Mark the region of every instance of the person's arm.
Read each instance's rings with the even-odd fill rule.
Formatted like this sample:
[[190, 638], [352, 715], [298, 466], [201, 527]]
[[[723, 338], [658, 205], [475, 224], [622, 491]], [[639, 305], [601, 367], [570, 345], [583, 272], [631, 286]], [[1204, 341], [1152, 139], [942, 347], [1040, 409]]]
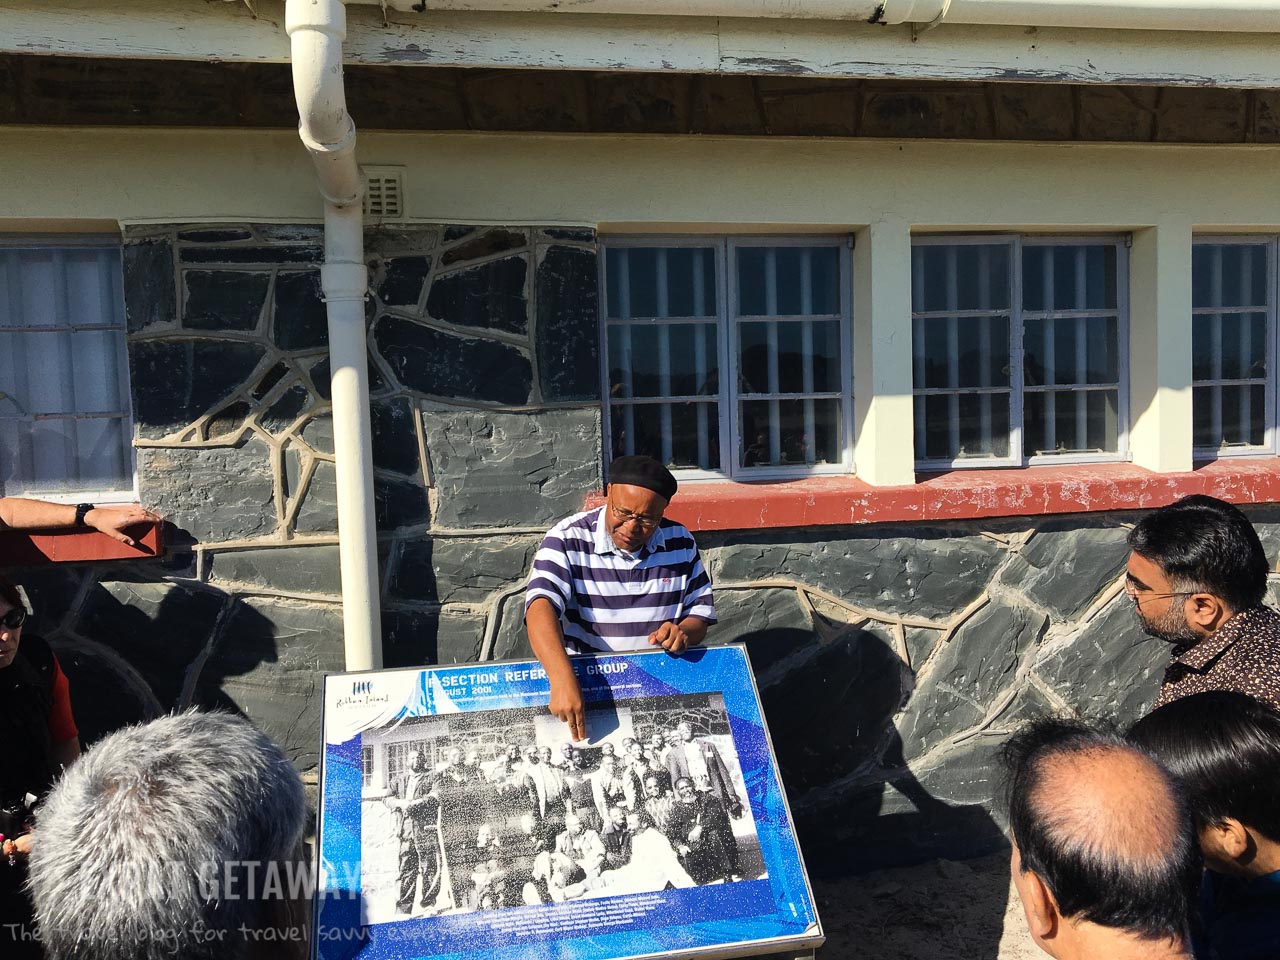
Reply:
[[584, 704], [579, 683], [564, 646], [558, 611], [546, 597], [537, 597], [529, 604], [525, 618], [531, 649], [548, 675], [550, 686], [549, 710], [555, 716], [568, 724], [572, 741], [579, 741], [585, 738]]
[[687, 613], [677, 622], [664, 623], [649, 636], [649, 644], [661, 647], [670, 654], [678, 655], [690, 647], [700, 645], [705, 639], [708, 628], [716, 619], [710, 578], [695, 547], [687, 584], [681, 606]]
[[543, 540], [535, 556], [526, 595], [525, 622], [531, 648], [547, 674], [550, 686], [549, 711], [569, 726], [571, 739], [577, 742], [585, 737], [585, 719], [581, 690], [565, 650], [560, 617], [571, 601], [573, 580], [564, 540], [557, 528], [553, 528]]
[[67, 768], [78, 759], [81, 753], [81, 746], [78, 737], [74, 737], [54, 744], [53, 750], [55, 759], [63, 768]]
[[33, 848], [34, 842], [34, 829], [15, 838], [5, 838], [0, 847], [0, 854], [11, 857], [20, 856], [24, 858], [29, 856]]
[[51, 705], [48, 724], [55, 760], [64, 768], [68, 767], [80, 756], [81, 747], [70, 701], [69, 682], [55, 655], [53, 659], [53, 674], [51, 688]]
[[709, 624], [697, 616], [689, 616], [678, 622], [665, 622], [649, 636], [649, 644], [656, 646], [660, 646], [670, 654], [677, 655], [689, 648], [699, 645], [705, 639]]
[[[7, 528], [22, 530], [53, 529], [71, 529], [77, 526], [76, 519], [77, 507], [24, 498], [0, 498], [0, 529]], [[135, 541], [123, 532], [125, 528], [142, 523], [159, 521], [158, 515], [139, 506], [95, 507], [85, 514], [84, 524], [128, 545], [136, 546]]]

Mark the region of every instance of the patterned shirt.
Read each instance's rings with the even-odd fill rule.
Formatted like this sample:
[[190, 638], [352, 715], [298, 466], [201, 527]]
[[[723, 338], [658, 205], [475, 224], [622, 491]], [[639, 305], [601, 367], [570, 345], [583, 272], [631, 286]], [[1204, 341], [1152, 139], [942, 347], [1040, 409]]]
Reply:
[[1270, 608], [1258, 606], [1244, 610], [1234, 615], [1208, 636], [1194, 643], [1177, 646], [1165, 671], [1155, 708], [1193, 694], [1212, 691], [1232, 691], [1250, 695], [1280, 710], [1280, 614]]
[[691, 615], [711, 624], [716, 622], [711, 583], [691, 534], [683, 525], [664, 518], [647, 543], [634, 555], [623, 552], [613, 543], [600, 507], [564, 519], [547, 533], [536, 555], [526, 595], [525, 611], [536, 598], [547, 598], [559, 614], [568, 652], [645, 650], [649, 635], [665, 622], [677, 622]]

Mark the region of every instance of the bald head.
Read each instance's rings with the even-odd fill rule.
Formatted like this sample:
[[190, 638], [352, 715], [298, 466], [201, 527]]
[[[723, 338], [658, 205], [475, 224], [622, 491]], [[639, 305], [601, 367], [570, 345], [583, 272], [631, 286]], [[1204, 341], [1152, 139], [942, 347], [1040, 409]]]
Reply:
[[1099, 744], [1053, 754], [1043, 760], [1029, 803], [1048, 831], [1066, 843], [1084, 845], [1099, 853], [1133, 863], [1151, 864], [1164, 858], [1171, 838], [1177, 835], [1183, 808], [1169, 778], [1155, 762], [1133, 748], [1108, 744]]
[[1150, 757], [1113, 734], [1074, 720], [1046, 719], [1031, 723], [1005, 745], [1010, 826], [1020, 855], [1021, 870], [1035, 873], [1051, 891], [1061, 914], [1149, 939], [1186, 939], [1190, 912], [1199, 882], [1198, 844], [1186, 802], [1172, 778]]

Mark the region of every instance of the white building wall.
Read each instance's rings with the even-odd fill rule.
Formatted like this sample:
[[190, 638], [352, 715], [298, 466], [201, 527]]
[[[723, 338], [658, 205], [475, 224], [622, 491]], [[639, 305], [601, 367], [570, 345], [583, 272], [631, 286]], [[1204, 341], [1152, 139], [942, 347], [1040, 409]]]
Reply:
[[[1132, 452], [1136, 463], [1159, 471], [1191, 467], [1189, 239], [1196, 233], [1280, 232], [1279, 148], [1271, 146], [1195, 146], [579, 136], [373, 133], [362, 134], [362, 162], [403, 166], [407, 220], [588, 225], [604, 233], [854, 233], [856, 385], [857, 472], [877, 485], [911, 482], [910, 323], [908, 241], [910, 233], [991, 231], [1130, 234], [1134, 242], [1130, 275]], [[45, 230], [138, 221], [316, 220], [320, 210], [307, 158], [290, 132], [11, 128], [0, 144], [0, 230]]]

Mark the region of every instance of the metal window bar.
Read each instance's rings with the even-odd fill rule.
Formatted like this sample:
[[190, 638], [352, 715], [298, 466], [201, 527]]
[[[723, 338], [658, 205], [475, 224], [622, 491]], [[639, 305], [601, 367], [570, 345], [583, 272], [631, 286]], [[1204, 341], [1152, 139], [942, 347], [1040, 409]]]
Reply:
[[[1009, 394], [1009, 448], [1007, 456], [966, 457], [947, 460], [919, 456], [918, 467], [925, 470], [1023, 463], [1088, 463], [1127, 457], [1127, 401], [1124, 373], [1127, 361], [1127, 297], [1125, 248], [1118, 237], [1031, 238], [974, 235], [923, 237], [913, 240], [913, 300], [923, 304], [923, 246], [1007, 245], [1010, 253], [1010, 310], [913, 310], [915, 427], [919, 437], [925, 428], [923, 397], [948, 394], [948, 388], [923, 388], [926, 360], [923, 344], [925, 320], [971, 317], [987, 317], [988, 328], [997, 316], [1008, 317], [1009, 355], [1009, 386], [1005, 388], [965, 388], [964, 394]], [[1070, 309], [1055, 306], [1052, 248], [1063, 244], [1080, 245], [1114, 248], [1116, 257], [1107, 274], [1116, 284], [1116, 306], [1085, 308], [1079, 295]], [[1115, 399], [1115, 450], [1076, 450], [1060, 444], [1057, 435], [1057, 395], [1079, 391], [1111, 393]], [[1118, 379], [1110, 383], [1086, 384], [1069, 382], [1080, 378], [1078, 361], [1070, 372], [1059, 369], [1055, 340], [1057, 322], [1073, 322], [1077, 338], [1084, 329], [1085, 343], [1089, 342], [1087, 319], [1096, 317], [1115, 320], [1114, 343], [1108, 338], [1107, 348], [1117, 351]], [[1045, 343], [1045, 384], [1034, 386], [1027, 384], [1022, 346], [1025, 321], [1033, 319], [1043, 320]], [[1025, 394], [1043, 394], [1047, 451], [1023, 451]], [[1040, 269], [1047, 305], [1032, 311], [1023, 302], [1023, 247], [1043, 248], [1038, 266], [1034, 257], [1026, 258], [1028, 269]], [[992, 341], [988, 332], [982, 335], [982, 345], [990, 349]], [[1082, 418], [1078, 418], [1071, 435], [1078, 436]], [[983, 273], [990, 275], [989, 264]]]
[[962, 450], [962, 444], [960, 436], [959, 394], [955, 392], [959, 386], [959, 358], [958, 321], [953, 314], [958, 305], [958, 257], [957, 250], [954, 246], [946, 249], [945, 279], [949, 312], [947, 319], [947, 343], [948, 385], [952, 391], [948, 401], [949, 450], [953, 457], [960, 457]]
[[[54, 250], [51, 255], [55, 282], [53, 290], [55, 316], [61, 329], [57, 336], [61, 370], [71, 373], [75, 370], [72, 334], [69, 330], [70, 314], [67, 299], [68, 278], [64, 253], [60, 250]], [[77, 454], [79, 443], [79, 431], [74, 421], [70, 421], [62, 439], [63, 465], [62, 476], [78, 481], [81, 479], [80, 463]], [[79, 378], [73, 374], [62, 378], [60, 386], [62, 409], [66, 411], [75, 411], [78, 407], [76, 400], [76, 382]]]
[[[925, 385], [926, 363], [924, 345], [924, 313], [914, 313], [912, 322], [914, 377], [914, 393], [920, 395]], [[912, 271], [913, 303], [924, 303], [923, 250], [913, 246], [912, 253], [913, 260]], [[914, 425], [914, 434], [916, 439], [917, 459], [925, 459], [918, 454], [927, 452], [925, 444], [926, 429], [925, 402], [921, 399], [913, 403]]]
[[[1012, 269], [1004, 281], [1010, 288], [1010, 308], [993, 309], [994, 289], [991, 282], [991, 246], [1005, 246], [1013, 257], [1017, 238], [994, 236], [918, 238], [913, 242], [913, 319], [914, 421], [917, 438], [923, 438], [927, 427], [924, 397], [945, 396], [948, 401], [948, 444], [954, 453], [945, 459], [923, 456], [924, 440], [918, 444], [918, 465], [925, 470], [970, 466], [1003, 465], [1017, 463], [1020, 394], [1016, 387], [1022, 368], [1013, 349], [1017, 333], [1012, 310], [1017, 301], [1013, 288], [1018, 274]], [[914, 307], [924, 302], [925, 280], [923, 247], [940, 246], [953, 248], [943, 256], [944, 271], [949, 260], [957, 259], [954, 280], [946, 283], [947, 299], [942, 310], [919, 310]], [[924, 347], [925, 321], [943, 321], [947, 337], [947, 387], [924, 387], [927, 357]], [[957, 328], [966, 318], [978, 321], [978, 386], [959, 388], [954, 369], [959, 360]], [[979, 298], [977, 308], [958, 308], [958, 248], [971, 245], [979, 246]], [[958, 404], [961, 396], [979, 397], [979, 422], [974, 455], [959, 456], [958, 427]], [[995, 374], [992, 325], [996, 317], [1005, 319], [1011, 379], [1007, 386], [993, 385]], [[1003, 456], [994, 453], [994, 400], [993, 395], [1008, 396], [1009, 421], [1008, 450]]]
[[[658, 327], [658, 358], [659, 392], [664, 397], [670, 396], [671, 386], [670, 325]], [[656, 251], [656, 276], [657, 314], [665, 318], [669, 312], [669, 295], [667, 249], [661, 248]], [[671, 463], [673, 446], [671, 406], [668, 402], [660, 407], [660, 437], [661, 459], [664, 463]]]
[[[22, 318], [25, 314], [25, 293], [22, 279], [20, 262], [16, 253], [5, 257], [5, 266], [9, 318]], [[33, 460], [34, 455], [31, 431], [20, 431], [16, 438], [16, 448], [13, 454], [15, 462], [14, 471], [19, 478], [34, 477]], [[27, 364], [18, 362], [16, 349], [11, 356], [14, 399], [21, 398], [24, 402], [30, 395], [30, 388]], [[13, 336], [20, 337], [21, 333], [14, 332]], [[12, 327], [18, 328], [15, 322]]]
[[[601, 353], [601, 371], [607, 378], [611, 368], [619, 369], [624, 398], [609, 400], [607, 406], [610, 428], [604, 441], [608, 457], [636, 452], [637, 407], [657, 405], [659, 456], [671, 461], [675, 444], [674, 413], [677, 402], [693, 403], [696, 410], [698, 466], [681, 468], [687, 474], [700, 472], [710, 477], [719, 464], [709, 463], [712, 452], [706, 433], [711, 424], [708, 406], [719, 399], [718, 394], [708, 397], [711, 360], [701, 327], [716, 320], [708, 317], [708, 297], [713, 294], [702, 273], [707, 255], [715, 256], [714, 250], [677, 243], [660, 246], [648, 238], [637, 244], [609, 242], [601, 262], [602, 303], [615, 298], [618, 316], [604, 318], [605, 349]], [[661, 316], [636, 318], [633, 293], [635, 258], [628, 255], [631, 245], [653, 251], [655, 272], [654, 313], [670, 313], [671, 299], [669, 246], [689, 248], [694, 268], [693, 283], [694, 302], [689, 312], [703, 316], [677, 317]], [[681, 398], [671, 394], [672, 376], [673, 324], [695, 327], [693, 366], [699, 393]], [[658, 397], [635, 398], [635, 330], [640, 326], [655, 328]], [[606, 260], [612, 254], [615, 260], [611, 278], [618, 288], [611, 298]], [[620, 427], [622, 435], [621, 449], [613, 450], [614, 430]], [[609, 345], [608, 329], [620, 328], [613, 345]]]
[[[703, 266], [703, 260], [707, 253], [705, 249], [694, 249], [692, 253], [693, 287], [693, 311], [700, 316], [707, 316], [706, 293]], [[700, 403], [695, 407], [698, 436], [697, 440], [698, 458], [699, 466], [709, 466], [710, 451], [708, 441], [708, 404]], [[695, 374], [697, 389], [701, 391], [707, 389], [708, 369], [705, 337], [701, 335], [704, 331], [700, 326], [695, 332]]]
[[[123, 291], [119, 272], [118, 239], [17, 236], [0, 240], [0, 311], [9, 317], [0, 329], [5, 336], [10, 361], [3, 399], [16, 413], [0, 414], [0, 422], [61, 424], [61, 428], [45, 434], [46, 442], [56, 433], [52, 446], [37, 448], [35, 430], [19, 429], [12, 434], [8, 470], [16, 489], [57, 496], [62, 481], [82, 494], [90, 481], [106, 481], [92, 492], [100, 499], [133, 489], [133, 459], [124, 340]], [[55, 365], [38, 385], [31, 380], [32, 351], [37, 346], [32, 336], [48, 338], [52, 352], [43, 361]], [[34, 390], [55, 390], [54, 410], [29, 410]], [[28, 300], [28, 286], [40, 283], [52, 313], [45, 312]], [[80, 425], [89, 421], [113, 421], [103, 430], [87, 432]], [[103, 339], [90, 352], [82, 338], [85, 334]], [[38, 280], [29, 270], [39, 270]]]
[[[631, 304], [629, 251], [624, 248], [619, 250], [618, 257], [619, 309], [620, 319], [628, 320], [632, 317]], [[632, 346], [632, 325], [623, 326], [620, 341], [622, 353], [620, 360], [623, 383], [623, 396], [629, 399], [634, 398], [634, 388]], [[625, 454], [632, 456], [635, 452], [635, 428], [634, 408], [628, 404], [623, 406]]]
[[[112, 304], [116, 320], [123, 332], [126, 327], [124, 310], [123, 270], [116, 271], [106, 258], [101, 259], [102, 276], [107, 280], [108, 290], [104, 292], [105, 302]], [[129, 409], [131, 405], [127, 376], [128, 360], [126, 338], [123, 334], [116, 341], [113, 394], [121, 408]], [[132, 432], [127, 423], [119, 426], [117, 441], [120, 445], [120, 462], [125, 472], [130, 474], [134, 473], [133, 462]]]
[[[1210, 377], [1193, 379], [1193, 386], [1199, 389], [1198, 410], [1200, 403], [1208, 403], [1211, 432], [1214, 427], [1214, 407], [1221, 409], [1218, 416], [1223, 424], [1236, 417], [1243, 441], [1229, 442], [1222, 431], [1213, 432], [1214, 439], [1211, 445], [1198, 444], [1194, 451], [1197, 459], [1256, 454], [1260, 450], [1275, 451], [1277, 434], [1275, 405], [1277, 289], [1276, 263], [1277, 241], [1276, 237], [1224, 236], [1195, 237], [1195, 247], [1207, 249], [1210, 288], [1208, 305], [1192, 308], [1193, 322], [1203, 325], [1210, 338], [1210, 353], [1215, 334], [1221, 341], [1221, 323], [1227, 314], [1238, 314], [1242, 319], [1238, 349], [1242, 376], [1235, 378], [1221, 378], [1221, 366], [1216, 357], [1209, 357]], [[1240, 305], [1231, 308], [1224, 304], [1225, 294], [1220, 292], [1216, 296], [1213, 288], [1215, 267], [1222, 261], [1226, 247], [1264, 247], [1265, 282], [1262, 303], [1250, 295], [1242, 296]], [[1264, 399], [1263, 435], [1261, 443], [1249, 442], [1250, 425], [1254, 411], [1251, 387], [1263, 387]], [[1252, 321], [1261, 314], [1264, 319], [1262, 350], [1264, 377], [1251, 376], [1253, 344]], [[1253, 274], [1252, 256], [1242, 256], [1240, 271], [1241, 289], [1247, 293], [1252, 290]], [[1237, 387], [1238, 406], [1231, 412], [1222, 410], [1225, 387]]]
[[[1241, 312], [1241, 316], [1238, 360], [1239, 370], [1242, 377], [1247, 376], [1250, 369], [1250, 357], [1252, 345], [1252, 331], [1248, 313]], [[1239, 389], [1238, 394], [1239, 433], [1245, 443], [1249, 442], [1251, 433], [1250, 422], [1252, 418], [1252, 410], [1251, 389]], [[1240, 289], [1245, 292], [1252, 290], [1252, 262], [1250, 257], [1241, 257]]]
[[[1026, 393], [1042, 392], [1045, 397], [1046, 441], [1052, 436], [1052, 447], [1047, 441], [1043, 452], [1033, 451], [1024, 456], [1025, 463], [1083, 463], [1127, 457], [1127, 425], [1128, 409], [1125, 382], [1127, 359], [1127, 316], [1128, 304], [1125, 249], [1121, 244], [1110, 241], [1105, 243], [1115, 251], [1116, 306], [1112, 308], [1080, 308], [1025, 311], [1025, 318], [1039, 317], [1044, 323], [1047, 382], [1053, 390], [1023, 386]], [[1067, 322], [1079, 325], [1091, 317], [1113, 318], [1115, 322], [1115, 341], [1106, 345], [1116, 351], [1118, 378], [1112, 382], [1095, 384], [1070, 383], [1056, 356], [1056, 323]], [[1071, 448], [1057, 434], [1057, 393], [1064, 394], [1061, 402], [1067, 402], [1067, 394], [1081, 391], [1114, 393], [1115, 399], [1116, 450], [1108, 451], [1102, 446]], [[1052, 307], [1058, 295], [1051, 280], [1045, 284], [1045, 296]], [[1091, 246], [1100, 245], [1097, 239], [1063, 238], [1062, 242], [1070, 245], [1084, 242]], [[1052, 256], [1046, 256], [1042, 275], [1049, 278], [1052, 267]], [[1052, 248], [1058, 241], [1046, 243], [1035, 242], [1035, 246]]]
[[[991, 321], [989, 314], [984, 314], [979, 319], [979, 385], [983, 388], [989, 388], [992, 382]], [[980, 450], [989, 456], [994, 450], [991, 395], [985, 392], [979, 396]], [[988, 312], [991, 305], [990, 249], [982, 246], [979, 250], [979, 267], [978, 286], [979, 308]]]
[[[835, 246], [825, 237], [775, 237], [739, 240], [698, 238], [692, 242], [685, 237], [604, 238], [605, 257], [601, 260], [602, 303], [614, 302], [623, 316], [606, 316], [602, 325], [606, 343], [601, 353], [601, 369], [606, 376], [623, 365], [629, 383], [628, 395], [635, 389], [631, 370], [636, 344], [627, 333], [608, 344], [607, 331], [630, 319], [635, 326], [641, 322], [631, 305], [621, 311], [621, 302], [633, 296], [621, 297], [623, 283], [634, 286], [633, 261], [625, 267], [619, 254], [630, 247], [655, 251], [655, 259], [659, 247], [693, 249], [693, 308], [696, 318], [656, 317], [642, 320], [660, 329], [673, 323], [715, 323], [717, 332], [718, 380], [712, 384], [712, 347], [706, 342], [704, 330], [695, 339], [692, 362], [700, 391], [695, 397], [659, 397], [613, 399], [606, 404], [612, 427], [633, 438], [638, 406], [670, 404], [673, 425], [677, 402], [694, 402], [699, 432], [697, 450], [705, 468], [681, 467], [676, 475], [689, 479], [737, 474], [742, 468], [738, 461], [738, 403], [745, 398], [736, 390], [737, 344], [733, 332], [737, 320], [746, 319], [737, 309], [737, 286], [729, 283], [735, 260], [733, 251], [741, 247], [812, 247]], [[813, 404], [814, 440], [818, 439], [817, 400], [835, 400], [839, 405], [839, 462], [796, 466], [752, 467], [745, 470], [752, 476], [791, 476], [836, 472], [851, 466], [850, 359], [848, 355], [848, 263], [839, 263], [840, 309], [825, 318], [839, 322], [841, 391], [808, 394], [783, 392], [749, 395], [752, 401], [798, 400]], [[781, 339], [779, 323], [798, 322], [804, 350], [817, 338], [811, 324], [821, 317], [810, 312], [787, 316], [766, 316], [759, 318], [769, 324], [768, 334], [775, 344], [769, 361], [775, 373], [782, 359], [776, 342]], [[769, 269], [763, 270], [767, 301], [771, 299], [776, 312], [780, 290], [778, 255], [767, 252], [759, 260], [770, 260]], [[705, 279], [706, 256], [714, 256], [721, 255], [714, 263], [719, 300], [715, 310], [710, 309], [711, 283]], [[812, 271], [816, 269], [814, 255], [802, 253], [794, 262], [808, 260], [811, 273], [802, 308], [812, 310]], [[606, 434], [605, 444], [609, 457], [626, 451], [612, 451], [613, 429]], [[718, 426], [712, 420], [711, 403], [720, 403]], [[675, 352], [674, 336], [668, 332], [668, 350]], [[807, 377], [817, 378], [810, 356]], [[633, 351], [623, 364], [620, 354], [624, 348]], [[717, 432], [717, 441], [711, 441], [710, 433]], [[620, 288], [610, 293], [610, 283]], [[674, 380], [674, 368], [666, 371]], [[718, 454], [710, 445], [718, 442]]]
[[[1076, 360], [1075, 379], [1077, 383], [1084, 383], [1087, 379], [1087, 357], [1088, 335], [1087, 321], [1077, 318], [1075, 322], [1075, 346]], [[1082, 450], [1089, 448], [1088, 437], [1088, 422], [1087, 393], [1078, 391], [1075, 396], [1075, 449]], [[1075, 275], [1074, 306], [1076, 310], [1085, 309], [1087, 301], [1086, 283], [1086, 249], [1082, 246], [1075, 250]]]
[[[814, 392], [813, 320], [807, 319], [801, 322], [801, 340], [802, 388], [803, 394], [810, 395]], [[807, 315], [812, 314], [812, 250], [804, 247], [801, 251], [800, 269], [801, 313]], [[813, 399], [806, 399], [803, 406], [804, 426], [806, 449], [812, 453], [816, 460], [816, 411]]]
[[[1057, 383], [1056, 370], [1056, 334], [1054, 313], [1049, 312], [1043, 322], [1043, 353], [1046, 383], [1052, 385]], [[1053, 451], [1057, 449], [1056, 427], [1056, 393], [1048, 390], [1045, 394], [1043, 413], [1044, 420], [1043, 431], [1044, 451], [1037, 452]], [[1044, 303], [1051, 312], [1054, 306], [1056, 293], [1054, 284], [1053, 261], [1050, 249], [1041, 250], [1041, 263]]]
[[[1214, 306], [1221, 308], [1223, 301], [1223, 248], [1219, 246], [1213, 249], [1211, 253], [1210, 298]], [[1211, 370], [1215, 380], [1222, 380], [1222, 315], [1220, 311], [1213, 316], [1211, 323]], [[1222, 387], [1216, 386], [1211, 389], [1211, 433], [1220, 446], [1224, 438], [1223, 430]]]

